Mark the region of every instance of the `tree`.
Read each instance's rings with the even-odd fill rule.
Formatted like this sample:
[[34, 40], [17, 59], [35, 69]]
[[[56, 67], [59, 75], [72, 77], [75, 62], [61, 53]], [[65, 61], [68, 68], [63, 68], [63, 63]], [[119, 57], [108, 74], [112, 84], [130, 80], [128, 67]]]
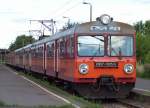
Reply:
[[150, 20], [148, 21], [146, 21], [144, 25], [144, 34], [147, 35], [145, 36], [150, 35]]
[[150, 52], [150, 44], [149, 46], [150, 40], [150, 21], [146, 21], [144, 24], [141, 20], [140, 22], [138, 22], [134, 25], [136, 32], [137, 36], [136, 34], [136, 53], [138, 62], [146, 63], [144, 62], [148, 63], [150, 60], [149, 53], [150, 55], [149, 50]]
[[10, 47], [9, 45], [9, 50], [12, 51], [22, 47], [26, 45], [34, 42], [35, 40], [32, 36], [20, 35], [19, 37], [18, 35], [14, 43], [11, 43]]
[[144, 39], [144, 37], [139, 34], [138, 32], [136, 35], [136, 52], [137, 60], [141, 63], [143, 60], [143, 56], [141, 55], [144, 55], [143, 47], [144, 47], [142, 43], [143, 43]]
[[60, 31], [64, 31], [73, 27], [77, 24], [79, 23], [74, 23], [76, 22], [72, 23], [69, 21], [68, 21], [65, 26], [64, 25]]
[[141, 21], [140, 21], [136, 23], [135, 22], [134, 27], [137, 33], [142, 34], [144, 34], [144, 23]]
[[150, 63], [150, 52], [149, 50], [145, 57], [145, 63]]

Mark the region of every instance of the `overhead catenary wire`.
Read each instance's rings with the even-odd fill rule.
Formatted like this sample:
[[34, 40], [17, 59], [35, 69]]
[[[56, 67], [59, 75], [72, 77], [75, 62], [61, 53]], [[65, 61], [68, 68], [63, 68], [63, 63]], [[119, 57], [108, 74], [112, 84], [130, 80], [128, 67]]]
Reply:
[[55, 15], [53, 18], [55, 19], [56, 18], [63, 15], [65, 13], [70, 11], [78, 5], [82, 3], [81, 2], [77, 2], [77, 3], [68, 8], [60, 13]]
[[69, 0], [67, 1], [62, 5], [58, 8], [53, 11], [52, 13], [56, 14], [58, 12], [61, 10], [62, 10], [62, 7], [63, 9], [65, 5], [66, 7], [66, 3], [68, 5], [69, 4], [73, 1], [75, 0]]

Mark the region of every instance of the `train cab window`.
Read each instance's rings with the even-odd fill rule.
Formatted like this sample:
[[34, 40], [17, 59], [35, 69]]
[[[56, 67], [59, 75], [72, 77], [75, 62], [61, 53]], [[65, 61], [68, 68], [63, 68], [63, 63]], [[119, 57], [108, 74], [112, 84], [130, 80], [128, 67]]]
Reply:
[[77, 41], [78, 49], [78, 56], [104, 56], [104, 37], [102, 36], [78, 36], [78, 43]]
[[133, 56], [133, 45], [134, 47], [133, 42], [133, 37], [131, 36], [109, 36], [108, 41], [108, 46], [109, 44], [108, 51], [108, 55], [111, 56]]

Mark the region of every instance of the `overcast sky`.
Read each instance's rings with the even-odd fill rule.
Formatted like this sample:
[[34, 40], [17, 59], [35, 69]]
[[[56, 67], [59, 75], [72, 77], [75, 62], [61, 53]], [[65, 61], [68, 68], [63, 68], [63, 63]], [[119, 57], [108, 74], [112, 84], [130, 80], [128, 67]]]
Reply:
[[94, 19], [102, 14], [108, 14], [114, 18], [114, 20], [132, 24], [136, 22], [141, 20], [145, 21], [146, 20], [150, 20], [150, 12], [149, 14], [150, 8], [150, 0], [0, 0], [0, 48], [8, 48], [8, 47], [12, 41], [13, 42], [17, 36], [23, 34], [27, 34], [28, 29], [37, 29], [41, 27], [42, 26], [37, 26], [37, 28], [34, 27], [34, 23], [30, 24], [29, 20], [49, 19], [54, 18], [55, 21], [56, 19], [57, 26], [61, 25], [66, 23], [68, 19], [64, 19], [63, 16], [69, 17], [72, 22], [85, 22], [89, 21], [89, 5], [82, 4], [83, 1], [89, 2], [92, 4], [93, 10], [93, 21]]

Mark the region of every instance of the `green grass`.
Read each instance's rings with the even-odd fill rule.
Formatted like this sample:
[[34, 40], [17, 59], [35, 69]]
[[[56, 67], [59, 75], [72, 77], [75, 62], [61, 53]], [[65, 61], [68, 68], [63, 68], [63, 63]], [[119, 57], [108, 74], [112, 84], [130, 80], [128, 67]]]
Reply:
[[33, 108], [75, 108], [71, 105], [67, 105], [59, 106], [46, 106], [40, 105], [42, 106], [32, 107]]
[[2, 101], [0, 101], [0, 108], [4, 108], [2, 107], [6, 108], [4, 107], [12, 108], [75, 108], [71, 105], [67, 105], [59, 106], [43, 106], [45, 105], [34, 106], [28, 107], [30, 106], [27, 107], [27, 106], [13, 105], [9, 105]]
[[2, 101], [0, 101], [0, 106], [2, 107], [7, 105]]
[[0, 64], [5, 64], [5, 61], [0, 60]]
[[[47, 80], [43, 80], [38, 78], [31, 75], [25, 74], [23, 72], [19, 72], [19, 74], [24, 76], [37, 83], [41, 85], [51, 91], [69, 100], [70, 102], [75, 103], [79, 103], [80, 106], [81, 104], [81, 108], [101, 108], [100, 104], [99, 103], [95, 103], [84, 99], [81, 97], [77, 97], [79, 96], [72, 95], [65, 91], [59, 88], [53, 83], [48, 82]], [[63, 106], [59, 108], [74, 108], [70, 106], [66, 107]]]
[[15, 108], [19, 108], [21, 106], [17, 105], [13, 104], [14, 105], [10, 105], [2, 101], [0, 101], [0, 107], [10, 107], [11, 108], [11, 107]]
[[27, 106], [13, 105], [9, 105], [2, 101], [0, 101], [0, 108], [6, 107], [10, 108], [75, 108], [71, 105], [67, 105], [57, 106], [51, 106], [49, 105], [50, 106], [41, 105], [37, 106], [33, 106], [29, 107], [30, 106], [27, 107]]

